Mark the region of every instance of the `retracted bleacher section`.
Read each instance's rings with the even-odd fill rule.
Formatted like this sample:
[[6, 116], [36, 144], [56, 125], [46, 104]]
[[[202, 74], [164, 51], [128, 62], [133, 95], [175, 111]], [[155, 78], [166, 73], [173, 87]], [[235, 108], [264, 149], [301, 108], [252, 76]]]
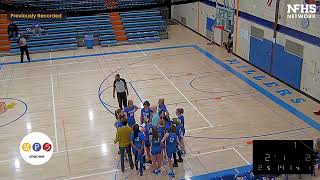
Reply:
[[[119, 17], [115, 24], [110, 14], [101, 14], [93, 16], [68, 17], [64, 19], [45, 21], [37, 21], [40, 23], [43, 30], [40, 36], [32, 36], [32, 32], [29, 30], [34, 22], [29, 20], [15, 21], [19, 28], [19, 32], [29, 36], [28, 43], [30, 53], [63, 50], [72, 50], [84, 45], [83, 40], [84, 36], [88, 34], [94, 35], [95, 39], [95, 44], [100, 44], [104, 46], [108, 46], [126, 44], [137, 43], [156, 42], [160, 41], [160, 34], [167, 31], [166, 25], [164, 20], [163, 20], [159, 10], [143, 10], [141, 11], [133, 11], [118, 13]], [[20, 53], [19, 47], [17, 43], [17, 39], [11, 39], [11, 48], [10, 52], [16, 54]], [[115, 37], [117, 36], [124, 36], [123, 38]]]
[[[102, 46], [109, 46], [125, 44], [139, 43], [156, 42], [160, 41], [160, 34], [167, 31], [165, 20], [163, 20], [159, 10], [147, 10], [143, 11], [132, 11], [119, 13], [120, 17], [117, 21], [121, 21], [118, 26], [123, 26], [123, 28], [113, 28], [116, 29], [121, 29], [119, 30], [115, 30], [115, 35], [106, 35], [98, 37]], [[123, 36], [125, 36], [126, 41], [121, 41], [117, 40], [117, 34], [122, 34], [116, 32], [121, 32], [124, 31]]]

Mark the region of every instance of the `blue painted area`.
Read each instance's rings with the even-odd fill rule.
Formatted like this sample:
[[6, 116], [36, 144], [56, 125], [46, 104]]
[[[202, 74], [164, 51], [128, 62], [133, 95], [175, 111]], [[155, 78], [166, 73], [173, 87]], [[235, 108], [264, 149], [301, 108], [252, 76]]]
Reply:
[[215, 26], [216, 22], [215, 20], [209, 17], [207, 17], [206, 20], [206, 28], [208, 31], [212, 31], [213, 27]]
[[268, 40], [264, 39], [261, 40], [256, 38], [252, 36], [250, 36], [250, 47], [249, 62], [266, 72], [269, 72], [270, 70], [272, 55], [271, 50], [272, 52], [272, 42]]
[[3, 124], [0, 125], [0, 128], [5, 126], [8, 125], [9, 125], [20, 119], [25, 115], [28, 110], [28, 108], [27, 104], [23, 101], [18, 99], [12, 98], [0, 98], [0, 99], [9, 100], [14, 100], [22, 103], [24, 106], [25, 107], [24, 112], [15, 119], [7, 123]]
[[292, 92], [286, 89], [281, 89], [283, 90], [279, 90], [275, 91], [281, 96], [290, 95], [292, 94]]
[[254, 76], [251, 78], [253, 78], [259, 81], [266, 78], [266, 76]]
[[282, 25], [279, 25], [278, 32], [279, 32], [284, 34], [295, 38], [308, 43], [316, 46], [320, 47], [320, 38], [316, 36], [315, 36], [305, 33], [296, 30]]
[[[252, 165], [249, 165], [245, 166], [237, 167], [220, 171], [210, 173], [197, 176], [190, 177], [185, 179], [196, 180], [208, 180], [216, 178], [220, 178], [224, 176], [232, 174], [236, 175], [239, 174], [243, 174], [252, 171]], [[240, 172], [237, 172], [238, 171]]]
[[205, 50], [196, 45], [194, 45], [195, 50], [196, 49], [204, 55], [206, 56], [214, 62], [216, 63], [242, 80], [255, 89], [260, 92], [283, 108], [290, 112], [297, 117], [302, 120], [310, 126], [319, 131], [320, 131], [320, 124], [295, 108], [287, 103], [283, 100], [279, 98], [257, 84], [241, 74], [229, 66], [212, 55]]
[[[293, 29], [282, 25], [278, 25], [278, 27], [277, 31], [284, 34], [300, 40], [311, 44], [316, 46], [320, 47], [320, 38], [303, 32], [296, 30]], [[273, 29], [273, 22], [258, 17], [241, 11], [239, 11], [239, 17], [240, 17], [249, 21], [265, 27], [271, 29]]]
[[306, 100], [302, 98], [295, 98], [297, 99], [292, 99], [290, 100], [291, 102], [296, 104], [306, 102]]
[[276, 43], [275, 52], [275, 57], [274, 61], [272, 65], [272, 70], [271, 74], [276, 77], [288, 84], [297, 89], [300, 89], [301, 75], [303, 59], [302, 58], [288, 52], [284, 50], [284, 46], [277, 44]]
[[263, 83], [263, 84], [268, 87], [272, 87], [279, 86], [279, 84], [275, 82], [267, 82]]

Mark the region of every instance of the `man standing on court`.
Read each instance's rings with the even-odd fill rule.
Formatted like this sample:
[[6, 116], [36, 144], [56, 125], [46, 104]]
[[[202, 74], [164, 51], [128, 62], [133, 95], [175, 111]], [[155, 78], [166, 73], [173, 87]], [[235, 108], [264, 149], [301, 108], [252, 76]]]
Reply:
[[21, 55], [20, 54], [21, 58], [21, 63], [23, 63], [24, 56], [24, 52], [25, 52], [28, 60], [28, 62], [30, 62], [30, 58], [27, 44], [27, 39], [23, 34], [19, 34], [18, 44], [20, 49]]
[[[129, 94], [126, 81], [124, 79], [120, 78], [120, 75], [118, 74], [116, 74], [113, 89], [113, 98], [115, 98], [115, 92], [117, 92], [117, 99], [119, 104], [119, 108], [122, 109], [126, 107], [127, 107], [127, 97]], [[123, 105], [124, 107], [121, 106]]]

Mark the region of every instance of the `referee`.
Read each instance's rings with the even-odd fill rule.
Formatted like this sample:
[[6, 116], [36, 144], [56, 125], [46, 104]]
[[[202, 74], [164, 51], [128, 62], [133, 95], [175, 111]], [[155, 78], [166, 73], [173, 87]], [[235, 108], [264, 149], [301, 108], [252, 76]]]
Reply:
[[117, 97], [120, 109], [123, 109], [122, 106], [127, 107], [127, 97], [129, 94], [126, 81], [124, 79], [120, 78], [120, 75], [118, 74], [116, 74], [114, 83], [113, 88], [113, 98], [115, 98], [115, 92], [117, 92]]

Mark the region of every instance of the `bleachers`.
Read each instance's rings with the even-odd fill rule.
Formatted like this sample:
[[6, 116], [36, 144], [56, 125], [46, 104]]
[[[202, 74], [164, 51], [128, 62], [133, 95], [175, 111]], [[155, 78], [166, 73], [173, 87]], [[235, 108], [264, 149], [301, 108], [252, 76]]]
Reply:
[[[32, 36], [28, 40], [28, 46], [30, 52], [37, 52], [48, 51], [63, 50], [76, 49], [79, 39], [82, 39], [85, 35], [89, 33], [98, 36], [113, 34], [112, 26], [110, 25], [110, 21], [108, 15], [104, 14], [100, 15], [92, 16], [72, 17], [68, 17], [64, 19], [59, 20], [45, 21], [40, 21], [41, 26], [44, 30], [42, 32], [40, 36]], [[28, 35], [32, 35], [32, 32], [26, 30], [32, 27], [33, 21], [16, 21], [21, 33]], [[16, 39], [13, 39], [11, 43], [11, 53], [19, 53], [18, 45], [17, 44]]]
[[[15, 21], [19, 28], [19, 32], [29, 36], [28, 41], [29, 52], [37, 52], [61, 50], [76, 49], [86, 34], [91, 34], [100, 41], [100, 45], [117, 45], [131, 43], [155, 42], [160, 41], [160, 32], [166, 30], [166, 26], [164, 20], [163, 21], [159, 10], [147, 10], [145, 11], [132, 11], [120, 13], [122, 23], [121, 24], [124, 28], [120, 34], [124, 34], [126, 41], [119, 42], [116, 37], [117, 31], [116, 25], [112, 24], [110, 15], [106, 14], [102, 14], [93, 16], [69, 17], [64, 19], [47, 21], [40, 21], [41, 27], [43, 30], [40, 36], [32, 36], [32, 32], [26, 30], [31, 28], [34, 21]], [[19, 48], [17, 44], [17, 39], [11, 39], [11, 52], [16, 54], [20, 52]]]
[[166, 31], [166, 25], [164, 19], [163, 21], [159, 10], [146, 10], [144, 11], [132, 11], [120, 13], [122, 24], [124, 28], [125, 34], [127, 41], [125, 42], [120, 42], [116, 40], [116, 36], [112, 35], [102, 36], [100, 37], [101, 45], [106, 46], [110, 46], [120, 44], [137, 43], [156, 42], [160, 41], [160, 31]]

